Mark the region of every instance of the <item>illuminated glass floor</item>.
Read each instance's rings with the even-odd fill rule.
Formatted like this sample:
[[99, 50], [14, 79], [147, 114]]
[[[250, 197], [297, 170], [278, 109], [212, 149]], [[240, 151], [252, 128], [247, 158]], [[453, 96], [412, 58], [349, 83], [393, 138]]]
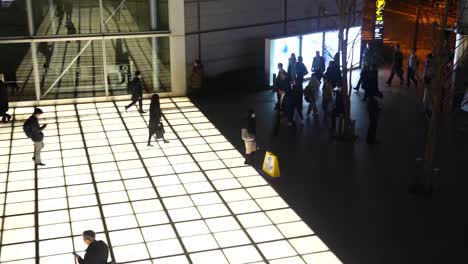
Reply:
[[[187, 98], [161, 99], [168, 143], [153, 143], [154, 147], [147, 147], [147, 113], [143, 116], [133, 108], [126, 113], [123, 109], [127, 102], [81, 104], [41, 107], [45, 113], [39, 122], [48, 124], [45, 133], [43, 161], [48, 166], [35, 170], [31, 160], [33, 147], [31, 141], [24, 136], [22, 124], [32, 111], [31, 107], [11, 109], [16, 119], [14, 124], [0, 124], [0, 262], [7, 264], [59, 264], [74, 263], [71, 252], [76, 251], [83, 255], [86, 246], [80, 236], [83, 230], [91, 229], [97, 232], [97, 239], [106, 241], [110, 246], [111, 257], [118, 263], [204, 263], [284, 263], [288, 264], [303, 263], [333, 264], [341, 263], [330, 250], [252, 167], [244, 166], [242, 156]], [[145, 110], [149, 107], [149, 101], [145, 101]]]

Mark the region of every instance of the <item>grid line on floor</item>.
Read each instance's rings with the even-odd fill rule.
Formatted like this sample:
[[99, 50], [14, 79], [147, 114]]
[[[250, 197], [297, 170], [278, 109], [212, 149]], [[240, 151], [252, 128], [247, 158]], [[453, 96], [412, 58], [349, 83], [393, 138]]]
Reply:
[[[0, 147], [9, 149], [9, 156], [0, 154], [0, 160], [9, 163], [5, 169], [0, 169], [1, 242], [0, 262], [5, 264], [54, 263], [73, 263], [72, 250], [82, 254], [85, 247], [80, 235], [83, 230], [94, 229], [100, 239], [111, 245], [111, 259], [119, 263], [312, 263], [342, 263], [254, 168], [244, 165], [242, 156], [195, 106], [186, 98], [160, 99], [168, 144], [156, 142], [153, 147], [148, 147], [148, 117], [134, 110], [122, 111], [126, 102], [93, 103], [42, 107], [45, 113], [40, 122], [50, 123], [45, 132], [45, 144], [43, 159], [47, 166], [38, 169], [35, 176], [31, 160], [31, 141], [25, 137], [21, 125], [33, 108], [15, 108], [15, 123], [0, 126]], [[31, 250], [26, 254], [18, 254], [19, 250]], [[144, 100], [144, 108], [148, 109], [149, 101]], [[48, 247], [57, 247], [51, 252]], [[31, 202], [36, 206], [30, 209]]]

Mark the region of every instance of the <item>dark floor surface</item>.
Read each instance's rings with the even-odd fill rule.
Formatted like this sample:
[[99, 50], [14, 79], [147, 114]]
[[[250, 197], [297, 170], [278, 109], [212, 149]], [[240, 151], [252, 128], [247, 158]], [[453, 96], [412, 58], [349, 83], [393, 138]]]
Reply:
[[[440, 176], [434, 179], [438, 190], [430, 196], [416, 196], [409, 194], [408, 189], [416, 170], [416, 158], [421, 156], [423, 149], [426, 121], [417, 100], [421, 93], [412, 88], [400, 87], [394, 79], [394, 87], [381, 89], [384, 93], [384, 108], [380, 118], [378, 133], [381, 144], [370, 147], [365, 142], [367, 127], [367, 115], [366, 106], [355, 93], [352, 97], [353, 103], [352, 115], [356, 122], [356, 130], [359, 137], [355, 143], [336, 142], [330, 138], [327, 127], [322, 123], [323, 113], [316, 120], [313, 116], [303, 127], [299, 126], [295, 129], [282, 125], [277, 136], [273, 134], [275, 96], [270, 92], [244, 93], [229, 93], [193, 98], [195, 102], [205, 114], [240, 151], [244, 149], [239, 133], [248, 107], [254, 107], [257, 114], [257, 138], [261, 150], [257, 158], [257, 169], [261, 166], [265, 149], [278, 154], [282, 178], [269, 180], [282, 197], [289, 203], [345, 264], [422, 263], [468, 263], [467, 192], [468, 174], [466, 165], [468, 161], [468, 145], [460, 141], [455, 142], [450, 132], [440, 148], [439, 163], [441, 170]], [[381, 72], [382, 85], [387, 72]]]

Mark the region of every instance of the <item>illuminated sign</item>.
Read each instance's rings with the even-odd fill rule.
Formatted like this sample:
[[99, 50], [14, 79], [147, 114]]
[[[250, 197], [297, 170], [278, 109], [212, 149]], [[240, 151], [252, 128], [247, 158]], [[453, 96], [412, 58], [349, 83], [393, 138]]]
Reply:
[[383, 40], [384, 18], [384, 10], [386, 5], [386, 1], [384, 0], [376, 0], [376, 14], [374, 32], [374, 40]]

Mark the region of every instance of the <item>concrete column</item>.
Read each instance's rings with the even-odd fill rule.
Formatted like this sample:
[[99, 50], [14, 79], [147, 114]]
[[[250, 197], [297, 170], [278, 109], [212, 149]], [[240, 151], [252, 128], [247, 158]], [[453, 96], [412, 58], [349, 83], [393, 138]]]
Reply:
[[186, 75], [186, 65], [185, 32], [184, 9], [184, 0], [169, 0], [169, 26], [171, 33], [170, 40], [171, 82], [173, 96], [185, 96], [187, 92]]

